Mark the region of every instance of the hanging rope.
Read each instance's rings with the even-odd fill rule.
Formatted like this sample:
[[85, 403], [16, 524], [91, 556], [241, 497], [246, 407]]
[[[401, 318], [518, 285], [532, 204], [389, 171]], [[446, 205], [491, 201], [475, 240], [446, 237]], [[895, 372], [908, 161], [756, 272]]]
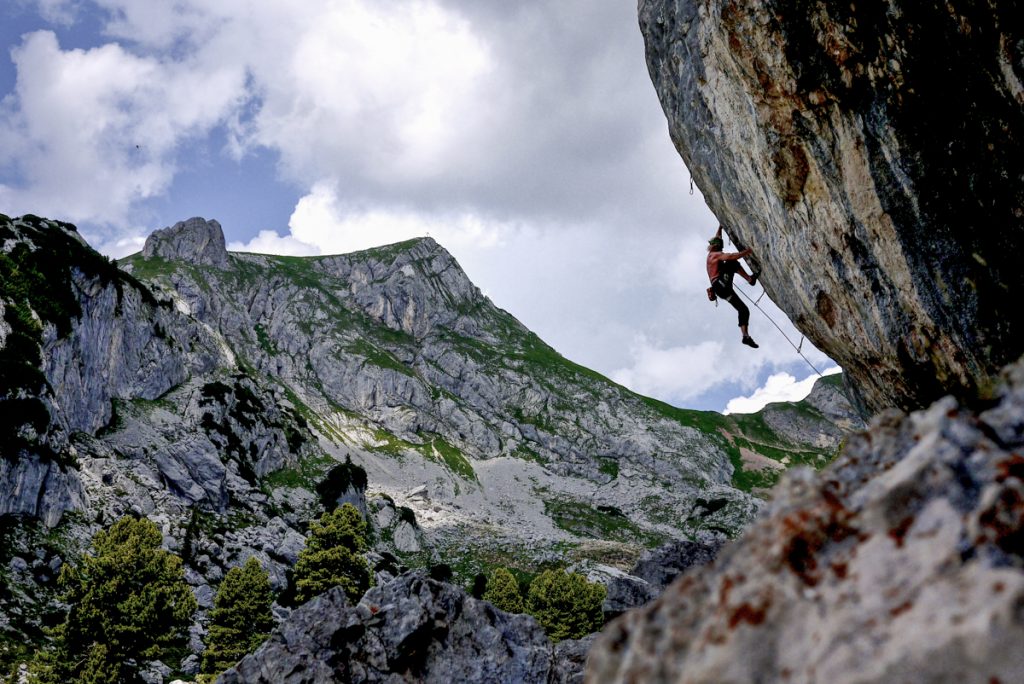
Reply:
[[802, 335], [799, 345], [793, 343], [792, 341], [775, 321], [765, 310], [760, 307], [758, 303], [765, 294], [763, 290], [757, 301], [753, 300], [740, 289], [736, 289], [741, 295], [753, 304], [776, 328], [796, 351], [797, 353], [819, 377], [823, 377], [822, 373], [814, 366], [801, 350], [804, 338]]
[[694, 185], [692, 176], [691, 174], [689, 181], [690, 188], [689, 189], [689, 194], [692, 196], [694, 193]]

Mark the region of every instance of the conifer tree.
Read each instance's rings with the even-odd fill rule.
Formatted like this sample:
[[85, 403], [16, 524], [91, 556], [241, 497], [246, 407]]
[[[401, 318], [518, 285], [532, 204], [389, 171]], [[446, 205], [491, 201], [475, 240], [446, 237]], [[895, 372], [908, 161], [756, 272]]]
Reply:
[[557, 642], [564, 639], [578, 639], [600, 629], [603, 623], [602, 605], [607, 593], [604, 585], [590, 582], [582, 575], [561, 569], [544, 571], [532, 581], [528, 595], [527, 612], [536, 617], [551, 640]]
[[483, 599], [491, 603], [500, 610], [511, 613], [525, 613], [524, 601], [515, 577], [507, 568], [499, 567], [493, 570], [487, 581], [486, 589], [483, 595]]
[[239, 661], [243, 656], [254, 651], [269, 635], [274, 625], [274, 618], [271, 610], [272, 598], [270, 583], [266, 572], [254, 557], [250, 557], [243, 567], [234, 567], [227, 572], [218, 589], [210, 615], [210, 624], [203, 659], [203, 672], [219, 674]]
[[325, 513], [318, 522], [312, 523], [309, 536], [294, 568], [293, 577], [296, 589], [296, 599], [300, 604], [335, 586], [341, 586], [351, 601], [357, 601], [370, 586], [370, 574], [366, 560], [362, 555], [367, 549], [367, 528], [365, 520], [354, 506], [346, 503], [332, 512]]
[[108, 530], [98, 532], [94, 537], [91, 552], [77, 565], [65, 564], [58, 580], [69, 608], [65, 622], [54, 630], [54, 650], [44, 680], [85, 684], [135, 681], [135, 667], [127, 661], [143, 662], [162, 658], [167, 649], [183, 643], [197, 605], [191, 590], [185, 582], [181, 558], [161, 548], [162, 536], [155, 524], [149, 520], [126, 517], [119, 520]]

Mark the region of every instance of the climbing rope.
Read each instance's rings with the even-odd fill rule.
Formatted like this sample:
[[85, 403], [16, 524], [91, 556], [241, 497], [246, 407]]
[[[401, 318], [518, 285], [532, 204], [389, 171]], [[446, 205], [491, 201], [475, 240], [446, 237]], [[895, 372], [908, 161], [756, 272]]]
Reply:
[[797, 353], [819, 377], [823, 377], [822, 373], [815, 367], [802, 351], [802, 345], [805, 337], [801, 335], [801, 337], [799, 345], [793, 343], [783, 330], [775, 321], [758, 303], [765, 294], [764, 288], [763, 291], [756, 301], [752, 299], [740, 289], [735, 289], [765, 316], [776, 328], [795, 350]]
[[[771, 322], [798, 354], [819, 377], [824, 377], [821, 373], [802, 352], [802, 345], [805, 338], [802, 334], [799, 345], [795, 344], [769, 314], [763, 309], [759, 305], [760, 300], [765, 296], [766, 292], [762, 285], [762, 291], [757, 300], [753, 300], [741, 290], [733, 288], [749, 301]], [[741, 248], [728, 234], [725, 236], [734, 247]], [[691, 188], [692, 186], [692, 175], [691, 177]]]
[[689, 183], [689, 194], [692, 196], [694, 193], [694, 184], [692, 176], [690, 176]]

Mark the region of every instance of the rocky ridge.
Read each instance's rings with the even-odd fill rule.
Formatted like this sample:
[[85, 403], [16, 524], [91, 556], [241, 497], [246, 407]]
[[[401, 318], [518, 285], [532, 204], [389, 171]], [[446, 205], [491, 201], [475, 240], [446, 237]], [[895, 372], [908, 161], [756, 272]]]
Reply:
[[[832, 377], [806, 401], [748, 417], [679, 410], [636, 395], [564, 359], [480, 294], [446, 251], [426, 239], [351, 255], [305, 259], [226, 253], [217, 223], [194, 219], [155, 233], [143, 253], [115, 265], [88, 249], [71, 226], [29, 216], [0, 220], [0, 267], [5, 269], [0, 351], [18, 372], [4, 375], [0, 401], [12, 421], [20, 442], [5, 444], [0, 466], [1, 593], [0, 656], [33, 641], [52, 608], [56, 576], [64, 560], [76, 558], [101, 525], [124, 514], [145, 515], [161, 526], [166, 547], [181, 553], [201, 610], [206, 610], [225, 571], [256, 555], [280, 591], [303, 543], [305, 525], [327, 507], [349, 500], [365, 511], [375, 531], [374, 563], [382, 585], [401, 567], [449, 562], [461, 581], [497, 563], [529, 568], [575, 562], [586, 571], [627, 570], [645, 546], [706, 530], [732, 534], [762, 505], [753, 493], [775, 481], [784, 465], [755, 469], [743, 456], [759, 452], [767, 461], [822, 464], [832, 456], [847, 418], [829, 408], [842, 395]], [[791, 441], [770, 426], [780, 421], [797, 428]], [[190, 649], [200, 651], [203, 619], [194, 627]]]
[[851, 3], [838, 0], [746, 3], [699, 0], [639, 0], [638, 9], [650, 74], [666, 115], [671, 138], [708, 203], [737, 245], [754, 249], [753, 261], [770, 296], [810, 340], [837, 362], [858, 392], [866, 414], [886, 407], [919, 408], [949, 392], [968, 400], [991, 395], [998, 370], [1024, 353], [1024, 315], [1015, 298], [1024, 285], [1024, 273], [1016, 262], [1024, 239], [1024, 45], [1018, 4], [955, 0], [943, 3]]

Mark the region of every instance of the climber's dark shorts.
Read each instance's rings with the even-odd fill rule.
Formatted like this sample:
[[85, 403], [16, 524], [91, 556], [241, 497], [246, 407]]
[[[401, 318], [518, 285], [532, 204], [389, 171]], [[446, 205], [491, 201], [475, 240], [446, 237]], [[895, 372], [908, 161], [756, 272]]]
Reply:
[[732, 287], [731, 278], [718, 277], [712, 283], [712, 287], [715, 293], [718, 298], [726, 301], [736, 309], [738, 313], [738, 326], [744, 326], [748, 325], [750, 314], [749, 309], [741, 300], [739, 296]]

